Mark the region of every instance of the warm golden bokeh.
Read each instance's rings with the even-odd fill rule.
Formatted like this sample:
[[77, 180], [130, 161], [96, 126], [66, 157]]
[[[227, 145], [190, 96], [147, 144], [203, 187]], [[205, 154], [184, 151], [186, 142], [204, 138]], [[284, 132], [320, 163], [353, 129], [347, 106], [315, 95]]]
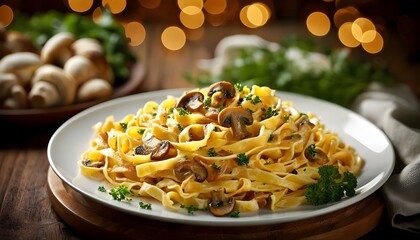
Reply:
[[227, 4], [226, 0], [206, 0], [204, 4], [204, 8], [208, 13], [216, 15], [219, 14], [223, 13], [226, 9]]
[[159, 7], [159, 6], [161, 2], [161, 0], [139, 0], [140, 4], [144, 7], [148, 9], [153, 9]]
[[97, 7], [93, 12], [92, 14], [92, 18], [94, 22], [99, 23], [103, 15], [103, 13], [101, 7]]
[[353, 22], [352, 27], [352, 33], [355, 38], [360, 42], [368, 42], [373, 41], [374, 35], [370, 34], [364, 38], [364, 34], [369, 31], [372, 31], [370, 30], [376, 31], [375, 25], [372, 22], [372, 21], [366, 18], [360, 17]]
[[356, 47], [360, 45], [360, 41], [359, 41], [353, 36], [352, 31], [352, 22], [348, 22], [341, 24], [341, 25], [338, 32], [338, 37], [342, 44], [348, 47], [352, 48]]
[[127, 4], [126, 0], [102, 0], [102, 6], [108, 8], [111, 13], [116, 14], [121, 13], [125, 8]]
[[307, 28], [309, 32], [316, 36], [324, 36], [329, 32], [331, 24], [329, 19], [327, 15], [325, 13], [319, 12], [312, 12], [307, 18], [306, 22]]
[[91, 8], [93, 4], [93, 0], [68, 0], [69, 7], [74, 11], [77, 12], [82, 13], [87, 11]]
[[202, 11], [203, 7], [203, 1], [201, 0], [178, 0], [178, 5], [182, 12], [184, 12], [187, 14], [192, 15], [196, 14], [201, 11]]
[[242, 24], [249, 28], [256, 28], [265, 25], [271, 16], [271, 13], [269, 9], [265, 4], [258, 2], [243, 7], [240, 12], [240, 20]]
[[338, 9], [334, 14], [334, 23], [337, 28], [340, 28], [341, 25], [347, 22], [352, 22], [361, 16], [360, 12], [355, 8], [351, 6], [349, 6], [347, 7]]
[[0, 6], [0, 25], [7, 27], [12, 22], [14, 15], [13, 10], [7, 5], [4, 5]]
[[369, 42], [362, 42], [362, 46], [365, 51], [372, 54], [375, 54], [379, 52], [383, 49], [384, 43], [382, 36], [377, 31], [373, 40]]
[[185, 44], [186, 42], [186, 36], [183, 30], [180, 28], [176, 26], [172, 26], [168, 27], [162, 32], [161, 37], [161, 41], [162, 43], [167, 49], [172, 50], [178, 50], [182, 48]]
[[132, 46], [137, 46], [141, 44], [145, 39], [146, 35], [146, 31], [143, 25], [139, 22], [130, 22], [124, 25], [125, 33], [126, 37], [129, 39], [130, 39], [129, 45]]
[[[190, 29], [196, 29], [202, 26], [205, 19], [204, 14], [201, 10], [194, 14], [187, 14], [186, 12], [182, 11], [181, 10], [180, 15], [179, 17], [182, 24], [186, 27]], [[186, 7], [189, 8], [197, 8], [193, 6], [189, 6], [191, 7]]]

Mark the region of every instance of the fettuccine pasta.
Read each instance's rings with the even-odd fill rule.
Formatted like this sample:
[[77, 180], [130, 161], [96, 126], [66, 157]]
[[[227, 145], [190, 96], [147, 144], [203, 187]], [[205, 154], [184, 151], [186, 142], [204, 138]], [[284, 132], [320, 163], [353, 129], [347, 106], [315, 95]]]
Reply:
[[337, 134], [327, 130], [314, 113], [303, 113], [296, 109], [290, 101], [285, 101], [270, 88], [257, 86], [248, 87], [244, 86], [238, 87], [226, 82], [220, 82], [206, 88], [191, 90], [178, 97], [169, 96], [160, 103], [149, 101], [135, 113], [127, 114], [123, 119], [115, 119], [112, 115], [93, 126], [94, 134], [89, 147], [78, 162], [82, 173], [87, 176], [101, 175], [113, 186], [125, 185], [137, 196], [154, 198], [170, 209], [177, 210], [184, 206], [193, 206], [198, 209], [209, 209], [215, 216], [223, 216], [233, 211], [252, 212], [264, 209], [276, 210], [306, 204], [304, 193], [307, 185], [315, 183], [319, 178], [318, 167], [328, 164], [337, 166], [341, 173], [348, 171], [356, 175], [360, 173], [363, 161], [353, 149], [341, 141]]

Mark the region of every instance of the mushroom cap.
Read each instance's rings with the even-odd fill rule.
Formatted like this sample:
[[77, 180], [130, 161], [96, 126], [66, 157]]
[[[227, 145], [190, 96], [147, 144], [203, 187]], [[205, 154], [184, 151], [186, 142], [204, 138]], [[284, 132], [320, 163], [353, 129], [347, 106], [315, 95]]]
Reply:
[[97, 76], [97, 73], [95, 65], [87, 58], [83, 56], [75, 55], [67, 60], [64, 65], [63, 70], [69, 75], [73, 77], [73, 78], [77, 83], [79, 85]]
[[238, 107], [229, 107], [224, 109], [220, 112], [218, 116], [218, 120], [219, 124], [225, 127], [231, 127], [233, 132], [233, 135], [237, 138], [241, 139], [245, 138], [249, 134], [247, 130], [246, 129], [246, 125], [251, 125], [253, 122], [253, 118], [251, 113], [246, 109], [240, 106]]
[[225, 194], [223, 189], [219, 189], [211, 192], [212, 198], [211, 202], [209, 204], [209, 209], [212, 214], [219, 217], [228, 215], [232, 212], [235, 206], [236, 202], [233, 198], [234, 197], [229, 197]]
[[316, 148], [311, 148], [311, 146], [309, 146], [305, 149], [304, 154], [305, 158], [309, 160], [311, 162], [313, 162], [319, 165], [323, 165], [328, 163], [329, 161], [327, 154], [320, 149]]
[[[212, 105], [217, 107], [220, 106], [224, 106], [227, 99], [231, 99], [235, 97], [236, 91], [236, 90], [233, 84], [229, 82], [225, 81], [220, 81], [209, 86], [208, 97], [212, 97], [214, 94], [216, 98], [217, 99], [212, 98]], [[215, 93], [219, 92], [221, 94], [216, 95], [215, 94]]]
[[71, 33], [65, 32], [60, 32], [49, 38], [42, 48], [40, 53], [41, 59], [44, 63], [51, 64], [56, 64], [61, 66], [73, 55], [73, 51], [71, 48], [71, 44], [75, 41], [75, 37]]
[[99, 77], [107, 81], [112, 84], [114, 83], [114, 74], [111, 66], [102, 52], [96, 51], [86, 51], [83, 53], [77, 54], [87, 58], [93, 63], [96, 68], [98, 76]]
[[37, 50], [30, 37], [27, 35], [23, 33], [16, 31], [9, 31], [7, 32], [6, 43], [7, 47], [13, 52], [32, 52], [37, 53]]
[[109, 82], [103, 79], [97, 78], [93, 78], [80, 85], [78, 90], [77, 91], [77, 101], [82, 102], [84, 102], [98, 99], [102, 99], [108, 97], [112, 94], [113, 89]]
[[7, 97], [12, 86], [17, 85], [18, 83], [18, 81], [15, 75], [11, 73], [0, 73], [0, 101], [1, 101]]
[[179, 181], [181, 182], [183, 181], [192, 175], [194, 175], [195, 179], [195, 181], [200, 182], [204, 182], [202, 181], [206, 180], [208, 174], [207, 170], [203, 165], [196, 161], [183, 160], [178, 162], [174, 165], [174, 174]]
[[7, 73], [11, 73], [15, 74], [18, 79], [19, 83], [23, 86], [29, 83], [32, 76], [35, 71], [38, 67], [42, 65], [42, 62], [37, 54], [30, 52], [15, 52], [17, 53], [12, 53], [0, 59], [0, 72]]
[[79, 38], [72, 43], [71, 47], [76, 55], [84, 55], [90, 52], [96, 52], [104, 54], [103, 53], [103, 48], [100, 42], [97, 40], [93, 38]]
[[170, 148], [171, 144], [166, 140], [162, 140], [162, 141], [158, 139], [151, 134], [149, 132], [143, 139], [143, 145], [137, 146], [135, 149], [135, 154], [144, 155], [152, 154], [150, 156], [152, 160], [162, 160], [166, 158], [167, 158]]
[[2, 108], [13, 109], [22, 109], [27, 107], [27, 93], [23, 86], [16, 84], [11, 87], [8, 97], [4, 100], [2, 104]]
[[176, 104], [175, 103], [175, 108], [177, 108], [181, 107], [188, 110], [193, 111], [200, 109], [203, 105], [204, 96], [201, 92], [197, 91], [189, 91], [179, 98]]
[[58, 89], [52, 83], [44, 81], [37, 81], [33, 86], [30, 91], [28, 95], [28, 100], [31, 107], [36, 108], [44, 108], [56, 106], [60, 104], [61, 98]]
[[64, 105], [68, 105], [74, 103], [76, 97], [76, 93], [77, 85], [74, 79], [64, 72], [64, 70], [56, 66], [48, 64], [45, 64], [38, 68], [33, 77], [32, 82], [33, 87], [37, 82], [42, 81], [49, 82], [54, 85], [57, 89], [61, 98], [60, 102]]

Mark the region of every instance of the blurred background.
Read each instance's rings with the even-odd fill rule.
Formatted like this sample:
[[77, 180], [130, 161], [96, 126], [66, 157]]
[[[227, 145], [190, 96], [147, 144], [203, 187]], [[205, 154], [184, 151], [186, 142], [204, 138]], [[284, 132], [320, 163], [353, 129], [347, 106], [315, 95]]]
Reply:
[[[160, 35], [153, 41], [160, 41], [160, 47], [166, 51], [178, 51], [207, 39], [212, 32], [223, 31], [234, 25], [236, 33], [258, 34], [264, 29], [280, 23], [286, 28], [289, 24], [298, 26], [293, 33], [324, 42], [328, 42], [332, 47], [349, 47], [355, 53], [373, 61], [386, 61], [390, 71], [398, 80], [408, 84], [418, 97], [420, 90], [418, 68], [420, 57], [420, 46], [419, 42], [420, 18], [419, 10], [414, 6], [416, 1], [402, 0], [310, 0], [285, 1], [263, 0], [254, 1], [250, 0], [132, 0], [35, 0], [31, 1], [17, 0], [0, 0], [0, 21], [5, 27], [13, 23], [14, 16], [21, 13], [29, 16], [46, 12], [52, 10], [76, 13], [87, 16], [95, 20], [100, 18], [105, 11], [109, 11], [123, 26], [128, 43], [131, 47], [145, 48], [147, 40], [152, 35]], [[276, 41], [283, 37], [271, 31], [270, 40]], [[156, 25], [161, 28], [151, 27]]]

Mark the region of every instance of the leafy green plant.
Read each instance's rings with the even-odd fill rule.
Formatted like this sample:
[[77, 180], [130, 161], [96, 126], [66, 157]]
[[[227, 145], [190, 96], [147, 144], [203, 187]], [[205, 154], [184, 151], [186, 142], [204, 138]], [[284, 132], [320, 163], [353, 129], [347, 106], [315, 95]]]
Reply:
[[[343, 48], [335, 50], [309, 40], [303, 40], [296, 37], [290, 37], [282, 41], [278, 50], [273, 51], [263, 47], [242, 47], [232, 59], [223, 66], [220, 74], [212, 74], [208, 72], [201, 71], [194, 75], [190, 72], [185, 72], [185, 78], [194, 84], [203, 87], [219, 81], [228, 81], [235, 84], [267, 86], [274, 89], [298, 93], [312, 96], [342, 105], [342, 106], [349, 107], [356, 96], [366, 90], [368, 86], [371, 82], [379, 82], [390, 86], [394, 81], [388, 72], [384, 64], [376, 64], [351, 57], [349, 49]], [[328, 67], [322, 66], [326, 62], [312, 62], [310, 66], [299, 67], [303, 60], [308, 57], [311, 52], [315, 52], [324, 54], [328, 61]], [[302, 59], [295, 61], [290, 60], [291, 49], [296, 54], [296, 49], [303, 55]]]
[[63, 13], [55, 11], [50, 11], [45, 13], [34, 15], [30, 17], [22, 15], [17, 12], [11, 25], [7, 29], [18, 31], [26, 34], [31, 38], [36, 47], [41, 48], [50, 37], [60, 32], [69, 32], [78, 38], [82, 38], [87, 37], [96, 39], [102, 44], [105, 55], [113, 70], [117, 87], [127, 80], [130, 74], [130, 67], [137, 59], [135, 55], [130, 51], [123, 28], [117, 21], [113, 19], [112, 14], [105, 10], [102, 17], [98, 22], [94, 22], [92, 19], [80, 14], [72, 13]]

